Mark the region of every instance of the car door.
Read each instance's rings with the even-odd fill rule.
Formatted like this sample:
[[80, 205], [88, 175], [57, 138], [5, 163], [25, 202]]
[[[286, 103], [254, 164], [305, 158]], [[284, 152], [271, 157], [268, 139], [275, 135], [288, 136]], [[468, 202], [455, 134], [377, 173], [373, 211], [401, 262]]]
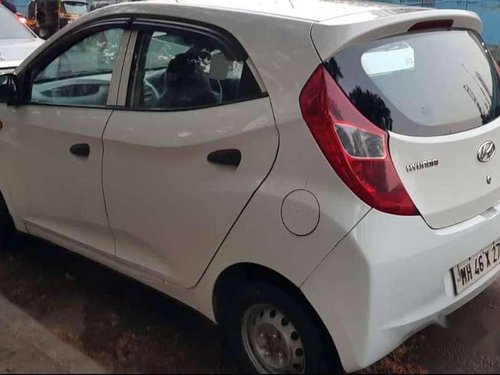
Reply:
[[116, 74], [121, 71], [123, 48], [129, 35], [120, 24], [114, 25], [109, 23], [101, 27], [97, 25], [73, 33], [70, 39], [63, 38], [36, 58], [24, 71], [19, 72], [27, 83], [31, 98], [24, 104], [0, 109], [0, 117], [4, 125], [0, 135], [1, 146], [4, 147], [2, 169], [10, 171], [9, 180], [11, 197], [16, 215], [25, 225], [28, 232], [70, 248], [78, 247], [101, 251], [114, 255], [114, 241], [107, 221], [102, 186], [102, 135], [116, 101]]
[[242, 47], [232, 37], [208, 29], [181, 23], [167, 24], [136, 20], [133, 38], [137, 39], [135, 50], [129, 49], [130, 72], [128, 85], [122, 82], [121, 87], [129, 92], [119, 94], [125, 108], [114, 111], [104, 134], [104, 189], [110, 224], [116, 240], [117, 257], [163, 279], [167, 282], [187, 287], [195, 285], [244, 207], [270, 170], [278, 150], [278, 134], [273, 117], [270, 101]]

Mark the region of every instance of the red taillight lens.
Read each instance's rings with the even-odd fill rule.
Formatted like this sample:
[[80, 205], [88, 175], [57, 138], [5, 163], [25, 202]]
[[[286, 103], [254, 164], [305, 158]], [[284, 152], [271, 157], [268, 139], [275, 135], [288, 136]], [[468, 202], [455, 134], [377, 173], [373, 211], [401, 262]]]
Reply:
[[20, 22], [24, 24], [28, 23], [27, 22], [27, 19], [23, 16], [19, 14], [17, 14], [17, 17]]
[[448, 29], [452, 27], [454, 22], [452, 19], [446, 20], [437, 20], [425, 21], [414, 24], [408, 31], [419, 31], [431, 29], [435, 29], [439, 28]]
[[417, 215], [418, 212], [402, 183], [391, 160], [388, 148], [388, 134], [373, 124], [356, 109], [324, 67], [320, 65], [307, 82], [300, 95], [300, 103], [302, 114], [313, 136], [329, 163], [344, 182], [359, 198], [369, 205], [381, 211], [393, 214], [404, 215]]

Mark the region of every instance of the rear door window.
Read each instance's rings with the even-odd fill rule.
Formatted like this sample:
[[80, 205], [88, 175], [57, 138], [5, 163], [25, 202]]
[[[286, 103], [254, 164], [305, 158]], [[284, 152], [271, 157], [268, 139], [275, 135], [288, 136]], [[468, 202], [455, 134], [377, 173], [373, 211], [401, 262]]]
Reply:
[[128, 104], [130, 108], [145, 110], [171, 110], [192, 109], [254, 99], [263, 95], [257, 82], [245, 61], [241, 59], [229, 57], [221, 44], [213, 38], [205, 34], [172, 28], [172, 29], [140, 31], [134, 55], [129, 91]]
[[361, 45], [351, 47], [338, 53], [327, 62], [327, 69], [361, 113], [375, 124], [383, 129], [405, 135], [418, 136], [436, 136], [456, 133], [472, 129], [491, 122], [500, 116], [500, 84], [495, 65], [483, 41], [474, 32], [463, 30], [423, 32], [392, 37]]

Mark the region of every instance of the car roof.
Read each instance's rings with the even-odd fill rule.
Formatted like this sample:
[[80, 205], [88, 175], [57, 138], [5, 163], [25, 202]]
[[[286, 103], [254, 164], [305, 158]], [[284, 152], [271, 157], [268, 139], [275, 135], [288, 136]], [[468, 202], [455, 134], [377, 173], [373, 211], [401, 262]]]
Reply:
[[146, 2], [173, 4], [181, 6], [196, 8], [221, 9], [227, 10], [239, 13], [255, 13], [278, 17], [292, 18], [307, 21], [318, 22], [338, 17], [364, 12], [371, 12], [379, 10], [402, 10], [415, 7], [405, 7], [398, 5], [365, 1], [331, 0], [151, 0]]

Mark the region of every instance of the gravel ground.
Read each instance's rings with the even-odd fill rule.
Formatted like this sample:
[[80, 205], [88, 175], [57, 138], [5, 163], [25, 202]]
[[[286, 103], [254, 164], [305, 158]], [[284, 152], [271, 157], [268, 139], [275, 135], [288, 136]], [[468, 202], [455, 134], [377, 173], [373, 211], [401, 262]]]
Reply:
[[[90, 261], [42, 241], [20, 235], [6, 251], [0, 254], [0, 373], [18, 373], [67, 372], [81, 372], [84, 366], [96, 366], [106, 372], [135, 373], [160, 373], [171, 372], [194, 373], [230, 373], [236, 370], [217, 328], [199, 314], [179, 303], [153, 290]], [[500, 279], [476, 299], [450, 316], [448, 320], [448, 328], [430, 327], [410, 339], [399, 348], [362, 373], [480, 373], [500, 373]], [[15, 325], [12, 320], [16, 310], [18, 318], [30, 323]], [[33, 329], [26, 329], [30, 324], [37, 327], [37, 339], [33, 339]], [[68, 352], [77, 357], [73, 362], [68, 362]], [[60, 348], [59, 357], [54, 357], [54, 347]], [[2, 306], [9, 306], [10, 316]], [[35, 345], [37, 340], [46, 344]]]
[[6, 299], [0, 296], [0, 331], [2, 335], [0, 342], [0, 372], [19, 373], [30, 373], [34, 372], [49, 373], [77, 373], [96, 374], [106, 372], [104, 368], [88, 357], [51, 333], [42, 326], [34, 319]]

